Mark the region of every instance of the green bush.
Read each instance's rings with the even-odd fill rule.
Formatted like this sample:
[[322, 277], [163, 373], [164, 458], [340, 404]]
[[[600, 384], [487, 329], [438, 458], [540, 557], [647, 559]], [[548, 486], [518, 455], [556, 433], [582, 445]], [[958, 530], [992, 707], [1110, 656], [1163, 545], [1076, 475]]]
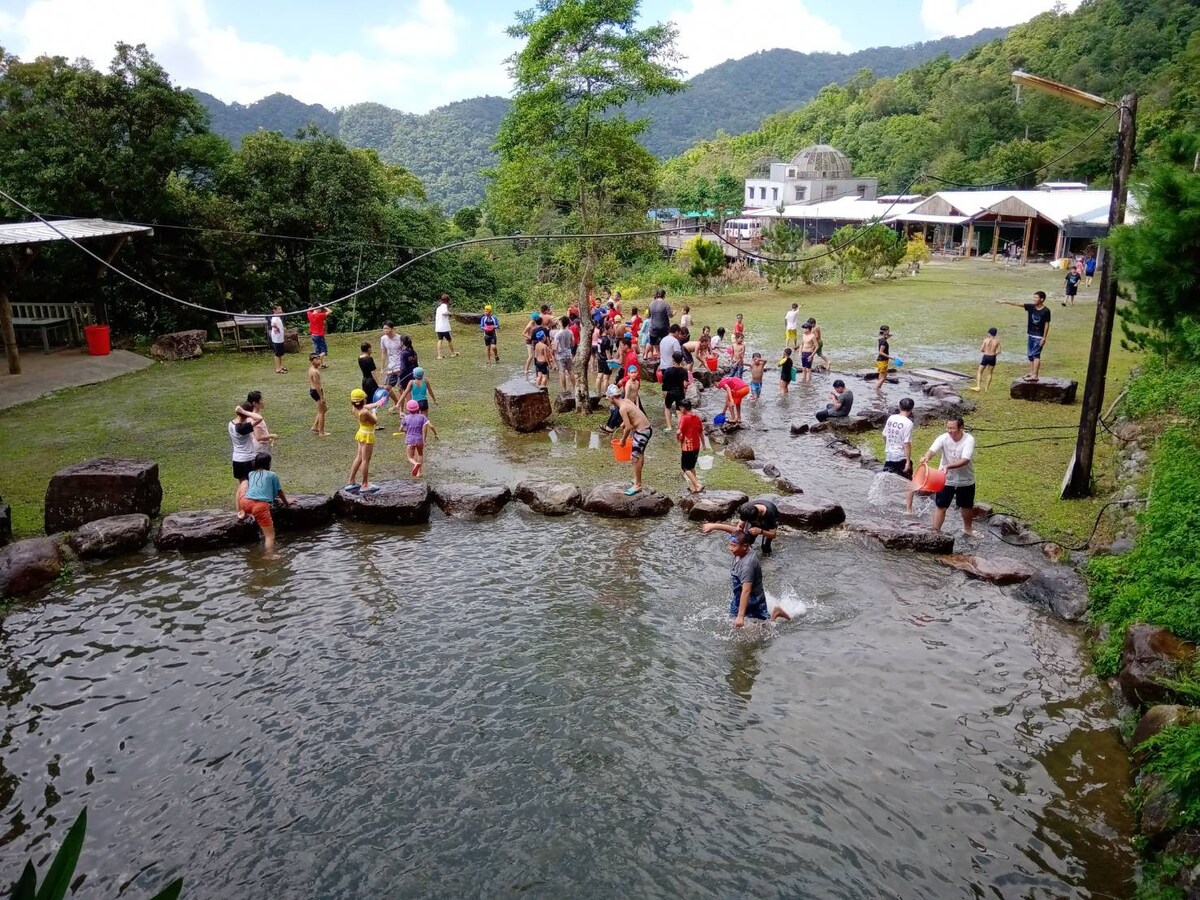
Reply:
[[1147, 754], [1147, 761], [1143, 766], [1143, 771], [1155, 773], [1162, 777], [1168, 786], [1178, 792], [1181, 802], [1180, 824], [1193, 825], [1200, 824], [1200, 724], [1189, 724], [1165, 729], [1141, 744], [1138, 749]]
[[1112, 625], [1108, 639], [1096, 648], [1096, 669], [1103, 676], [1115, 675], [1119, 667], [1121, 644], [1126, 626], [1137, 621], [1163, 626], [1175, 634], [1189, 640], [1200, 640], [1200, 555], [1196, 551], [1200, 525], [1200, 465], [1196, 465], [1200, 447], [1200, 432], [1175, 427], [1164, 432], [1155, 450], [1148, 503], [1138, 519], [1142, 532], [1132, 552], [1117, 557], [1095, 557], [1088, 568], [1091, 579], [1091, 615], [1094, 622]]
[[1176, 413], [1200, 422], [1200, 364], [1182, 365], [1167, 364], [1159, 355], [1151, 354], [1137, 377], [1130, 382], [1122, 410], [1132, 417], [1141, 417], [1161, 413]]

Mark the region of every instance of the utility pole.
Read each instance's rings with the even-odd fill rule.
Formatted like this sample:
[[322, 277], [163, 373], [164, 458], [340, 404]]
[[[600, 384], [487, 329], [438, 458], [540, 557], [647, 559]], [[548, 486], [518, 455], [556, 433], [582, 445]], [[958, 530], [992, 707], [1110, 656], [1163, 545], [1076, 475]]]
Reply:
[[[1086, 497], [1092, 495], [1092, 473], [1098, 423], [1101, 415], [1116, 309], [1118, 287], [1113, 265], [1113, 253], [1104, 253], [1101, 262], [1096, 314], [1081, 407], [1080, 423], [1074, 454], [1063, 480], [1061, 499], [1072, 499]], [[1125, 222], [1129, 178], [1134, 153], [1136, 113], [1138, 99], [1136, 93], [1129, 93], [1123, 97], [1118, 108], [1118, 126], [1113, 165], [1113, 181], [1108, 220], [1109, 233]]]

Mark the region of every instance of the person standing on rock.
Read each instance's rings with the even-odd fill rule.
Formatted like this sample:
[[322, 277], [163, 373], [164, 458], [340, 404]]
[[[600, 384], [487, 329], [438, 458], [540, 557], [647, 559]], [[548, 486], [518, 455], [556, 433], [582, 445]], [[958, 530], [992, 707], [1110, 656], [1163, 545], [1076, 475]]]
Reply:
[[1024, 304], [1012, 301], [996, 300], [997, 304], [1023, 308], [1027, 314], [1027, 355], [1031, 368], [1025, 380], [1032, 382], [1038, 382], [1042, 352], [1050, 332], [1051, 312], [1045, 303], [1046, 297], [1045, 291], [1034, 291], [1034, 302]]
[[762, 620], [790, 619], [789, 614], [777, 605], [772, 610], [768, 608], [763, 582], [763, 575], [760, 561], [751, 546], [753, 539], [748, 533], [740, 532], [729, 535], [728, 543], [733, 559], [730, 572], [732, 593], [729, 610], [735, 628], [743, 628], [747, 618]]
[[941, 454], [940, 468], [945, 474], [945, 486], [935, 494], [935, 508], [932, 526], [934, 531], [940, 531], [952, 500], [960, 511], [963, 522], [963, 535], [969, 537], [975, 536], [972, 530], [974, 512], [975, 490], [975, 476], [973, 466], [975, 443], [974, 437], [964, 431], [964, 421], [960, 416], [946, 421], [946, 431], [935, 440], [929, 449], [920, 459], [920, 465], [925, 465], [932, 456]]
[[437, 359], [443, 359], [442, 344], [444, 340], [447, 345], [450, 356], [456, 357], [460, 354], [454, 350], [451, 334], [450, 309], [450, 296], [446, 293], [441, 293], [435, 313], [435, 331], [438, 343]]
[[631, 485], [624, 493], [628, 496], [634, 496], [643, 490], [642, 477], [645, 450], [654, 432], [647, 415], [640, 409], [638, 404], [625, 398], [620, 388], [614, 385], [608, 388], [607, 394], [613, 406], [620, 413], [622, 428], [620, 446], [624, 447], [627, 441], [632, 441], [631, 464], [633, 479]]
[[235, 493], [235, 508], [238, 512], [238, 518], [245, 517], [240, 508], [240, 501], [243, 491], [243, 485], [252, 470], [257, 451], [254, 445], [253, 432], [256, 425], [262, 421], [262, 417], [253, 410], [253, 405], [249, 400], [245, 406], [238, 406], [235, 410], [233, 419], [228, 423], [228, 432], [232, 446], [232, 468], [237, 486]]
[[669, 333], [671, 322], [674, 312], [667, 301], [665, 290], [660, 288], [656, 291], [647, 311], [649, 322], [649, 337], [648, 354], [649, 358], [660, 358], [660, 343]]
[[[911, 443], [913, 429], [912, 412], [915, 404], [910, 397], [900, 399], [898, 412], [889, 416], [885, 423], [883, 430], [885, 453], [884, 470], [910, 480], [912, 476]], [[911, 503], [911, 493], [909, 499]]]
[[[368, 407], [368, 398], [365, 392], [360, 389], [355, 389], [350, 392], [350, 402], [358, 424], [355, 436], [356, 446], [355, 458], [350, 471], [349, 481], [342, 490], [352, 493], [375, 493], [379, 488], [369, 484], [369, 467], [375, 441], [375, 432], [378, 421], [374, 410]], [[355, 480], [361, 472], [361, 484]]]
[[749, 536], [751, 545], [760, 535], [763, 539], [762, 556], [770, 556], [773, 552], [773, 541], [778, 535], [779, 513], [778, 508], [774, 502], [765, 498], [757, 498], [740, 506], [738, 510], [739, 522], [736, 526], [723, 523], [707, 523], [701, 527], [702, 533], [709, 534], [715, 531], [723, 531], [732, 535], [744, 533]]
[[729, 424], [741, 424], [741, 408], [743, 400], [750, 394], [750, 386], [741, 378], [730, 375], [720, 379], [715, 386], [725, 392], [725, 403], [723, 411]]

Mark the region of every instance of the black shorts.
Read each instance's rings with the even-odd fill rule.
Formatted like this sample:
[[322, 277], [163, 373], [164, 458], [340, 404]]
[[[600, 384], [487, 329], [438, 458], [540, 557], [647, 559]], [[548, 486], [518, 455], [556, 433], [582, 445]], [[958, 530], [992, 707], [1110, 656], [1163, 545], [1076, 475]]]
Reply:
[[486, 332], [484, 334], [484, 342], [485, 346], [493, 346], [497, 345], [497, 336], [495, 332], [490, 333]]
[[277, 357], [282, 358], [285, 353], [285, 347], [284, 343], [279, 343], [271, 342], [272, 350], [273, 354]]
[[1065, 291], [1066, 296], [1073, 297], [1077, 295], [1077, 286], [1068, 286]]
[[987, 354], [981, 356], [980, 367], [995, 367], [997, 360], [996, 355], [985, 355]]
[[678, 410], [686, 397], [683, 393], [668, 392], [664, 394], [664, 404], [667, 410]]
[[[399, 372], [392, 371], [386, 373], [385, 382], [390, 387], [394, 387], [399, 385], [401, 380], [401, 376]], [[367, 391], [369, 399], [372, 396], [373, 392]]]
[[427, 412], [429, 408], [429, 403], [427, 399], [417, 400], [419, 409], [422, 413]]
[[447, 331], [439, 331], [435, 333], [438, 340], [451, 340], [451, 332]]
[[549, 367], [548, 363], [535, 361], [534, 366], [537, 373], [541, 375], [549, 375]]
[[693, 451], [681, 451], [681, 461], [680, 466], [682, 471], [694, 471], [697, 464], [699, 453], [698, 449]]
[[668, 332], [660, 332], [656, 330], [650, 330], [648, 336], [648, 341], [649, 345], [657, 347], [666, 336]]
[[361, 388], [366, 394], [369, 401], [373, 401], [374, 395], [379, 389], [378, 383], [372, 378], [365, 378], [361, 383]]
[[896, 461], [884, 461], [883, 468], [884, 471], [894, 473], [911, 481], [912, 473], [911, 467], [906, 470], [906, 460], [898, 460]]
[[233, 460], [232, 465], [233, 473], [236, 480], [240, 482], [248, 480], [248, 476], [253, 469], [254, 461], [252, 460], [243, 461]]
[[[315, 389], [310, 388], [309, 393], [310, 396], [314, 402], [320, 402], [322, 398], [319, 392]], [[370, 395], [367, 396], [370, 398]]]
[[975, 484], [956, 486], [948, 485], [944, 487], [935, 494], [935, 503], [938, 508], [945, 509], [950, 508], [952, 498], [957, 508], [962, 509], [974, 506], [975, 490]]

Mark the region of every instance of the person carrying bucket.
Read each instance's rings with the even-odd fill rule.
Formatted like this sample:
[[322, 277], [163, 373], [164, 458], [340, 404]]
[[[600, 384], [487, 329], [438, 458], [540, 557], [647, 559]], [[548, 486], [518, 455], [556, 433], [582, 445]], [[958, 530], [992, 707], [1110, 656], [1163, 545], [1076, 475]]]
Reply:
[[614, 455], [621, 458], [628, 442], [632, 444], [629, 454], [633, 477], [630, 487], [624, 493], [628, 496], [633, 496], [643, 491], [642, 476], [645, 450], [653, 434], [653, 429], [648, 418], [638, 405], [625, 398], [620, 388], [614, 385], [608, 388], [606, 393], [614, 409], [619, 412], [622, 425], [621, 437], [614, 444]]
[[731, 375], [721, 379], [715, 386], [725, 391], [725, 404], [723, 412], [729, 424], [740, 424], [741, 418], [741, 403], [750, 392], [750, 387], [743, 379]]
[[[964, 537], [974, 537], [973, 526], [975, 494], [975, 477], [973, 467], [974, 437], [964, 431], [964, 421], [960, 416], [946, 421], [946, 431], [935, 440], [927, 452], [921, 457], [914, 481], [914, 490], [935, 490], [935, 510], [932, 525], [933, 531], [941, 531], [950, 502], [954, 501], [962, 516]], [[941, 487], [929, 482], [927, 464], [930, 458], [940, 452], [941, 458], [939, 470], [943, 477]]]

